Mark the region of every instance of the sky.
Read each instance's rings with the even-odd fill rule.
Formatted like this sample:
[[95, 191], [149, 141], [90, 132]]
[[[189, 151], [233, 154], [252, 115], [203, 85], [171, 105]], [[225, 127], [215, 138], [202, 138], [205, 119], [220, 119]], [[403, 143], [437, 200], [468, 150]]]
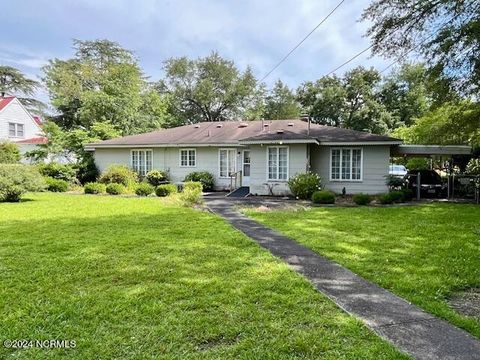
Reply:
[[[162, 0], [64, 0], [60, 1], [44, 0], [10, 0], [0, 23], [0, 64], [17, 67], [30, 77], [37, 79], [41, 74], [41, 68], [51, 58], [67, 59], [73, 56], [72, 39], [90, 40], [97, 39], [108, 39], [116, 42], [135, 53], [145, 74], [157, 81], [162, 75], [162, 62], [171, 57], [186, 56], [192, 58], [204, 57], [215, 49], [222, 56], [234, 61], [241, 70], [251, 66], [257, 78], [261, 78], [338, 4], [339, 0]], [[370, 45], [369, 39], [364, 37], [368, 24], [358, 21], [363, 9], [371, 0], [348, 0], [322, 25], [278, 68], [265, 81], [269, 87], [279, 78], [294, 89], [304, 81], [317, 79]], [[389, 62], [366, 53], [336, 73], [341, 74], [350, 68], [361, 65], [383, 69]], [[44, 101], [48, 98], [44, 90], [37, 95]]]

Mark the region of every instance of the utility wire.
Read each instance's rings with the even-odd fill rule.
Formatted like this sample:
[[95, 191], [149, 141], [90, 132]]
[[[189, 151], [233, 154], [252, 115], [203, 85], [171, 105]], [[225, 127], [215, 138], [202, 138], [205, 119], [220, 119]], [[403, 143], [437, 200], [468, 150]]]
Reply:
[[325, 75], [323, 76], [328, 76], [335, 72], [349, 63], [354, 60], [361, 55], [372, 48], [373, 46], [374, 45], [370, 45], [370, 46], [361, 51], [348, 60], [343, 63]]
[[276, 64], [259, 82], [261, 83], [286, 60], [289, 56], [309, 38], [327, 19], [340, 7], [345, 0], [341, 0], [330, 13], [321, 20], [305, 37]]

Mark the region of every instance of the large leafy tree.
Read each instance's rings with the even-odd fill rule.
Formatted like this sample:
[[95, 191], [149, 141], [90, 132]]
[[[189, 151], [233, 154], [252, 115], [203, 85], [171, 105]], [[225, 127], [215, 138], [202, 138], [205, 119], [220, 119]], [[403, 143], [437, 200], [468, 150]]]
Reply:
[[167, 107], [165, 101], [144, 78], [136, 60], [132, 53], [116, 43], [105, 40], [86, 41], [74, 40], [75, 56], [71, 59], [66, 60], [54, 59], [44, 68], [44, 81], [49, 92], [52, 104], [60, 114], [54, 118], [55, 122], [65, 129], [80, 127], [88, 128], [97, 122], [108, 122], [121, 131], [123, 135], [143, 132], [160, 127], [167, 118]]
[[256, 95], [259, 90], [256, 79], [249, 67], [243, 73], [235, 66], [234, 62], [223, 58], [218, 53], [214, 52], [207, 57], [191, 60], [186, 57], [172, 58], [164, 62], [165, 78], [157, 85], [160, 92], [169, 96], [170, 102], [170, 110], [176, 120], [170, 126], [203, 121], [218, 121], [231, 120], [237, 118], [244, 118], [251, 108], [257, 106]]
[[424, 58], [431, 73], [449, 80], [456, 88], [465, 93], [478, 93], [480, 80], [480, 2], [476, 0], [407, 0], [403, 1], [393, 0], [373, 0], [369, 7], [365, 9], [362, 18], [372, 23], [367, 33], [372, 39], [374, 53], [399, 59], [405, 58], [408, 53], [413, 52], [420, 55]]
[[288, 86], [284, 84], [281, 80], [278, 80], [271, 91], [267, 96], [265, 102], [264, 118], [269, 120], [298, 118], [300, 115], [301, 109], [295, 95]]
[[418, 119], [412, 126], [406, 127], [400, 127], [393, 132], [394, 136], [401, 138], [407, 143], [434, 144], [452, 145], [459, 144], [468, 144], [474, 147], [480, 148], [480, 126], [479, 122], [480, 114], [480, 104], [468, 101], [447, 103], [440, 107], [428, 112]]
[[391, 115], [380, 101], [379, 90], [381, 77], [377, 70], [358, 67], [348, 72], [341, 78], [336, 76], [324, 77], [314, 82], [306, 82], [298, 89], [297, 96], [304, 109], [316, 123], [378, 133], [385, 133], [392, 121]]

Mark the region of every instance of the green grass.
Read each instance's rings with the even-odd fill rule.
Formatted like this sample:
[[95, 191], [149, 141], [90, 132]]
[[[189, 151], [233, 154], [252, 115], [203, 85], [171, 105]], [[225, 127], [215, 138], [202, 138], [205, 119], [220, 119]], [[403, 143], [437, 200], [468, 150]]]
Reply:
[[352, 317], [342, 312], [330, 301], [314, 290], [311, 284], [217, 217], [206, 212], [168, 205], [160, 198], [128, 198], [104, 196], [53, 194], [29, 195], [30, 200], [17, 204], [0, 203], [0, 339], [61, 339], [76, 340], [76, 349], [34, 349], [16, 350], [0, 347], [0, 358], [30, 359], [34, 358], [51, 359], [67, 357], [78, 359], [189, 359], [193, 358], [212, 359], [241, 358], [253, 359], [310, 358], [341, 359], [391, 359], [406, 358]]
[[463, 316], [455, 312], [448, 306], [447, 299], [453, 292], [471, 287], [480, 287], [480, 206], [461, 204], [437, 204], [421, 206], [376, 208], [372, 207], [350, 208], [316, 208], [304, 211], [275, 211], [262, 213], [251, 210], [246, 211], [249, 215], [263, 223], [282, 232], [315, 251], [343, 265], [362, 276], [414, 303], [431, 313], [443, 318], [480, 338], [480, 319]]

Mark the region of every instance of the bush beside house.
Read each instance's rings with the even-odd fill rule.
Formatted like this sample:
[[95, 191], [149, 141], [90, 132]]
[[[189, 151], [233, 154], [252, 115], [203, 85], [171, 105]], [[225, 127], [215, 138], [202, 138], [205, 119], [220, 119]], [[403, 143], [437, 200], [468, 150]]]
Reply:
[[115, 183], [111, 183], [106, 186], [106, 193], [110, 195], [118, 195], [122, 194], [126, 192], [126, 188], [123, 184]]
[[46, 189], [49, 191], [54, 192], [65, 192], [69, 189], [68, 188], [69, 185], [67, 181], [46, 176], [47, 177], [44, 177], [46, 185]]
[[326, 190], [322, 190], [320, 191], [316, 191], [312, 194], [312, 198], [311, 199], [313, 203], [318, 204], [334, 204], [335, 202], [335, 195], [333, 192]]
[[177, 193], [177, 189], [176, 185], [172, 184], [164, 184], [157, 186], [157, 188], [155, 190], [156, 195], [160, 197], [162, 197], [169, 196], [169, 195]]
[[312, 198], [313, 193], [321, 189], [322, 185], [320, 176], [317, 174], [312, 172], [308, 172], [295, 175], [288, 180], [288, 185], [292, 193], [296, 198], [301, 199], [307, 200]]
[[21, 158], [20, 149], [19, 151], [18, 145], [12, 142], [8, 141], [1, 141], [0, 144], [0, 164], [14, 164], [19, 162]]
[[151, 170], [146, 174], [145, 179], [149, 184], [155, 187], [156, 187], [168, 181], [168, 176], [167, 172], [158, 170]]
[[128, 187], [138, 182], [138, 177], [137, 173], [132, 170], [128, 167], [124, 165], [111, 165], [101, 174], [98, 181], [103, 184], [117, 183], [126, 186], [124, 187]]
[[215, 183], [214, 178], [214, 177], [211, 173], [207, 172], [192, 172], [185, 177], [184, 181], [187, 182], [197, 182], [201, 183], [203, 191], [213, 191]]
[[89, 182], [91, 183], [86, 183], [84, 186], [84, 193], [87, 194], [100, 194], [105, 193], [106, 189], [106, 188], [105, 184], [96, 182]]
[[148, 183], [144, 182], [137, 185], [135, 190], [135, 194], [139, 196], [148, 196], [152, 194], [155, 190], [155, 188], [151, 185]]

